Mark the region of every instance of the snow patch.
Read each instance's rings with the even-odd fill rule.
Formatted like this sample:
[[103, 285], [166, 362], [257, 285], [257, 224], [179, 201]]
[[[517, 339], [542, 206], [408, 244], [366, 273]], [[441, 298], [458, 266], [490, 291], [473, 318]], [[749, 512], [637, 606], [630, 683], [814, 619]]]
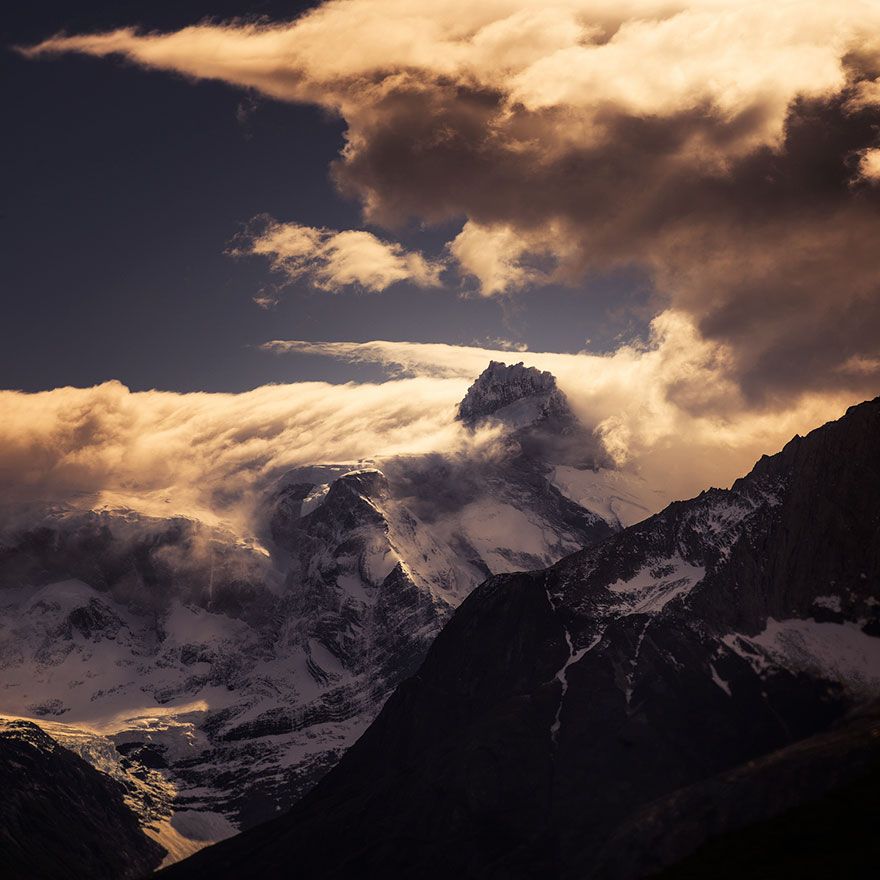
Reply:
[[818, 596], [813, 603], [814, 606], [838, 613], [841, 613], [841, 600], [839, 596], [835, 595]]
[[643, 520], [665, 507], [669, 500], [662, 492], [649, 488], [643, 479], [637, 475], [626, 471], [601, 468], [597, 470], [582, 469], [567, 465], [560, 465], [555, 468], [551, 482], [563, 495], [611, 524], [627, 527]]
[[629, 614], [658, 614], [670, 602], [689, 593], [705, 576], [705, 568], [694, 565], [678, 556], [667, 560], [655, 561], [643, 567], [632, 577], [626, 580], [619, 580], [609, 585], [608, 590], [620, 596], [626, 606], [622, 613]]
[[170, 818], [155, 822], [144, 828], [145, 833], [166, 849], [167, 853], [159, 868], [164, 868], [190, 856], [207, 846], [233, 836], [239, 829], [221, 814], [215, 812], [184, 810], [173, 814]]
[[880, 691], [880, 640], [865, 633], [858, 623], [817, 622], [809, 619], [789, 619], [780, 621], [770, 618], [763, 633], [751, 637], [736, 633], [725, 636], [723, 640], [729, 648], [751, 663], [756, 672], [763, 673], [776, 666], [795, 672], [806, 672], [826, 680], [838, 682], [855, 693], [872, 695]]
[[330, 483], [325, 483], [312, 490], [302, 501], [300, 515], [304, 516], [321, 506], [325, 499], [330, 487]]
[[[558, 737], [561, 726], [561, 715], [569, 684], [568, 679], [569, 669], [577, 663], [600, 643], [603, 636], [603, 632], [598, 633], [586, 646], [576, 650], [570, 634], [567, 628], [561, 623], [565, 640], [569, 651], [569, 655], [562, 667], [557, 672], [555, 678], [561, 685], [561, 690], [556, 712], [550, 729], [551, 741], [554, 746], [558, 745]], [[557, 608], [556, 601], [548, 589], [546, 595], [552, 611], [556, 613]]]
[[[367, 591], [367, 587], [358, 574], [348, 572], [337, 575], [336, 582], [338, 587], [344, 592], [353, 598], [365, 604], [371, 604], [375, 599], [372, 593]], [[348, 561], [344, 557], [340, 557], [340, 561]]]
[[540, 420], [545, 415], [546, 397], [532, 397], [521, 399], [498, 409], [488, 417], [493, 420], [502, 423], [510, 429], [517, 429], [527, 427]]
[[175, 598], [162, 625], [167, 638], [172, 640], [171, 644], [207, 643], [239, 638], [246, 635], [249, 628], [245, 623], [225, 615], [213, 613], [193, 605], [185, 605]]
[[714, 665], [710, 663], [710, 672], [713, 683], [721, 689], [729, 697], [733, 696], [728, 682], [721, 678]]
[[308, 643], [310, 656], [324, 672], [330, 675], [339, 676], [344, 675], [346, 671], [337, 657], [321, 643], [314, 639], [310, 639]]

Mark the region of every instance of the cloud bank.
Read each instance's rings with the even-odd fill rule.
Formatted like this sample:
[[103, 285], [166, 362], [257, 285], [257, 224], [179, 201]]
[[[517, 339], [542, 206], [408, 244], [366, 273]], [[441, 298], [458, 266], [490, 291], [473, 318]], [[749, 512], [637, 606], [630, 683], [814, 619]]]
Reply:
[[272, 482], [291, 467], [316, 463], [355, 462], [368, 457], [451, 449], [468, 441], [453, 419], [455, 404], [467, 388], [466, 381], [417, 378], [379, 384], [335, 385], [316, 383], [265, 386], [243, 394], [132, 392], [116, 381], [89, 388], [61, 388], [36, 394], [0, 390], [0, 487], [5, 502], [48, 501], [127, 506], [150, 515], [188, 514], [210, 523], [224, 522], [240, 532], [251, 528], [255, 507]]
[[[801, 396], [797, 403], [762, 411], [749, 408], [736, 384], [726, 377], [726, 352], [701, 337], [685, 315], [666, 314], [655, 320], [648, 345], [623, 346], [611, 355], [520, 352], [461, 346], [392, 342], [348, 343], [273, 342], [266, 347], [281, 354], [301, 352], [382, 364], [401, 377], [383, 383], [334, 385], [319, 383], [267, 386], [242, 394], [131, 392], [116, 381], [88, 389], [63, 388], [41, 393], [0, 392], [0, 485], [7, 500], [32, 499], [126, 505], [150, 514], [182, 513], [247, 531], [262, 494], [287, 468], [316, 463], [348, 463], [403, 454], [480, 455], [495, 441], [491, 433], [473, 437], [455, 421], [458, 400], [490, 360], [519, 361], [554, 373], [576, 412], [619, 466], [638, 470], [651, 486], [673, 497], [687, 497], [710, 485], [726, 485], [749, 468], [761, 454], [775, 452], [789, 439], [841, 414], [853, 400], [845, 394], [824, 392]], [[877, 365], [852, 362], [851, 370], [873, 370]]]
[[[150, 515], [187, 514], [211, 524], [223, 523], [243, 536], [253, 536], [265, 495], [286, 470], [301, 465], [381, 460], [403, 454], [428, 454], [463, 461], [492, 455], [497, 437], [490, 429], [473, 436], [455, 420], [457, 405], [473, 380], [491, 360], [524, 363], [553, 373], [578, 416], [618, 466], [638, 471], [651, 486], [671, 498], [690, 497], [709, 485], [726, 485], [748, 470], [759, 455], [775, 452], [796, 433], [803, 433], [842, 413], [855, 400], [848, 392], [824, 391], [800, 395], [796, 402], [756, 410], [729, 375], [729, 350], [703, 338], [686, 313], [667, 312], [654, 320], [649, 343], [622, 346], [612, 354], [524, 352], [469, 346], [380, 341], [366, 343], [274, 341], [263, 347], [281, 356], [305, 353], [383, 365], [394, 377], [384, 383], [333, 385], [315, 382], [265, 386], [242, 394], [132, 392], [116, 381], [90, 388], [62, 388], [40, 393], [0, 391], [0, 491], [7, 503], [56, 501], [88, 506], [126, 506]], [[855, 359], [846, 367], [854, 373], [872, 372], [878, 364]]]
[[[710, 485], [725, 486], [749, 469], [759, 455], [777, 452], [795, 433], [804, 433], [839, 415], [860, 398], [847, 392], [825, 390], [801, 395], [796, 401], [756, 409], [729, 374], [730, 352], [724, 346], [705, 340], [685, 313], [666, 312], [653, 321], [650, 340], [645, 344], [624, 345], [609, 355], [501, 351], [471, 346], [380, 341], [363, 343], [288, 341], [276, 340], [263, 347], [278, 354], [319, 354], [357, 363], [378, 363], [399, 376], [471, 381], [492, 359], [510, 363], [517, 361], [554, 373], [581, 421], [593, 431], [617, 465], [638, 470], [651, 484], [673, 498], [689, 497]], [[849, 369], [871, 371], [876, 365], [853, 362]]]

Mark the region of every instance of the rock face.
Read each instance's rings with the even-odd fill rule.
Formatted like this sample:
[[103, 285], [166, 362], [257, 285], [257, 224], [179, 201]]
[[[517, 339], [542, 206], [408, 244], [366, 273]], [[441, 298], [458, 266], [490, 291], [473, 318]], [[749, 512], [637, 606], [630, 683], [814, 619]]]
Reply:
[[527, 457], [560, 465], [573, 465], [594, 470], [600, 467], [610, 467], [610, 463], [600, 443], [581, 425], [552, 374], [521, 364], [507, 365], [493, 361], [471, 386], [459, 407], [458, 419], [472, 430], [482, 427], [501, 427], [507, 431]]
[[170, 870], [170, 877], [236, 877], [246, 869], [266, 877], [285, 877], [292, 863], [301, 877], [632, 878], [646, 876], [684, 858], [707, 839], [768, 818], [857, 777], [878, 758], [874, 720], [835, 739], [834, 727], [880, 692], [880, 404], [877, 398], [766, 458], [728, 491], [709, 490], [539, 572], [494, 576], [468, 597], [434, 643], [418, 673], [399, 686], [371, 727], [329, 775], [287, 815], [203, 852]]
[[3, 877], [12, 880], [91, 878], [141, 878], [158, 866], [165, 853], [162, 847], [146, 836], [141, 829], [136, 814], [126, 805], [122, 786], [58, 743], [35, 725], [26, 721], [1, 721], [0, 726], [0, 861]]
[[[65, 743], [91, 743], [81, 754], [132, 787], [131, 798], [146, 828], [179, 854], [271, 818], [287, 809], [333, 765], [375, 717], [389, 693], [417, 669], [434, 638], [453, 611], [475, 586], [493, 574], [545, 566], [620, 529], [615, 500], [623, 491], [592, 491], [618, 475], [568, 465], [563, 488], [575, 483], [593, 499], [579, 505], [554, 483], [557, 470], [548, 446], [528, 445], [542, 428], [545, 398], [564, 401], [550, 376], [511, 367], [515, 390], [501, 395], [533, 408], [534, 421], [521, 417], [488, 453], [404, 456], [373, 463], [302, 468], [285, 475], [265, 499], [261, 540], [244, 541], [223, 528], [184, 518], [151, 518], [126, 510], [49, 509], [0, 540], [0, 712], [36, 719]], [[175, 836], [195, 828], [202, 823], [187, 844]]]

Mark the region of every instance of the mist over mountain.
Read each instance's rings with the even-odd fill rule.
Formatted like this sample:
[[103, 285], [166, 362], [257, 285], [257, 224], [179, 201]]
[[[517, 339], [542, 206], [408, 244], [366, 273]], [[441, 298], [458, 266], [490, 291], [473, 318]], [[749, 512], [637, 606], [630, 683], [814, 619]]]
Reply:
[[[77, 771], [65, 785], [81, 786], [116, 816], [94, 851], [112, 877], [179, 862], [179, 876], [283, 875], [293, 858], [304, 876], [450, 876], [638, 878], [688, 859], [709, 859], [731, 834], [761, 835], [764, 824], [841, 791], [862, 792], [877, 760], [873, 709], [859, 709], [880, 697], [878, 398], [764, 459], [728, 490], [711, 489], [650, 516], [665, 500], [632, 471], [613, 467], [598, 438], [579, 421], [551, 373], [493, 361], [469, 388], [455, 416], [476, 441], [443, 451], [293, 468], [252, 503], [256, 536], [247, 539], [218, 523], [90, 504], [11, 504], [0, 548], [0, 657], [4, 729], [33, 737], [49, 806], [65, 795], [40, 755], [54, 754]], [[38, 850], [57, 876], [90, 874], [84, 854], [66, 868], [58, 841], [41, 844], [40, 829], [14, 826], [8, 845], [19, 854]], [[100, 855], [104, 846], [130, 853], [119, 863]]]
[[[492, 364], [473, 385], [459, 411], [471, 412], [469, 430], [482, 431], [489, 440], [457, 451], [395, 456], [372, 462], [321, 464], [289, 470], [254, 506], [258, 538], [245, 539], [219, 525], [181, 516], [153, 517], [126, 508], [30, 504], [7, 523], [0, 549], [0, 658], [4, 682], [0, 713], [51, 724], [52, 735], [141, 793], [134, 804], [143, 825], [176, 858], [285, 811], [332, 767], [372, 720], [393, 688], [417, 669], [435, 636], [470, 590], [492, 574], [545, 566], [620, 529], [624, 521], [644, 517], [662, 502], [635, 474], [601, 467], [597, 441], [577, 421], [551, 375], [529, 368]], [[486, 403], [499, 394], [503, 407]]]

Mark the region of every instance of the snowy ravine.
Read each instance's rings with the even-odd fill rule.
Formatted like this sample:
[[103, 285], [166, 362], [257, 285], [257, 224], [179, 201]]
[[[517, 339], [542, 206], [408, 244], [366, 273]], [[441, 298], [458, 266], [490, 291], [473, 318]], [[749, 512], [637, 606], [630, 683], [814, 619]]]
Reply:
[[[567, 657], [555, 676], [561, 687], [556, 712], [550, 728], [551, 741], [557, 746], [562, 714], [569, 684], [568, 679], [569, 669], [582, 660], [584, 656], [592, 650], [601, 642], [603, 634], [601, 630], [582, 648], [575, 648], [572, 636], [565, 624], [562, 624], [563, 636], [568, 652]], [[553, 614], [557, 614], [559, 597], [555, 597], [549, 586], [545, 588], [548, 603]]]
[[469, 431], [490, 425], [500, 440], [490, 456], [425, 455], [303, 468], [284, 474], [260, 506], [265, 515], [259, 540], [244, 540], [219, 526], [181, 517], [161, 519], [122, 509], [64, 506], [36, 509], [0, 534], [0, 715], [34, 720], [66, 746], [127, 786], [126, 801], [173, 860], [284, 811], [332, 767], [369, 725], [394, 687], [413, 672], [454, 608], [488, 575], [544, 567], [620, 529], [621, 510], [613, 499], [626, 494], [634, 511], [657, 509], [659, 499], [634, 476], [600, 467], [593, 440], [576, 421], [551, 375], [494, 363], [470, 390], [459, 415]]

